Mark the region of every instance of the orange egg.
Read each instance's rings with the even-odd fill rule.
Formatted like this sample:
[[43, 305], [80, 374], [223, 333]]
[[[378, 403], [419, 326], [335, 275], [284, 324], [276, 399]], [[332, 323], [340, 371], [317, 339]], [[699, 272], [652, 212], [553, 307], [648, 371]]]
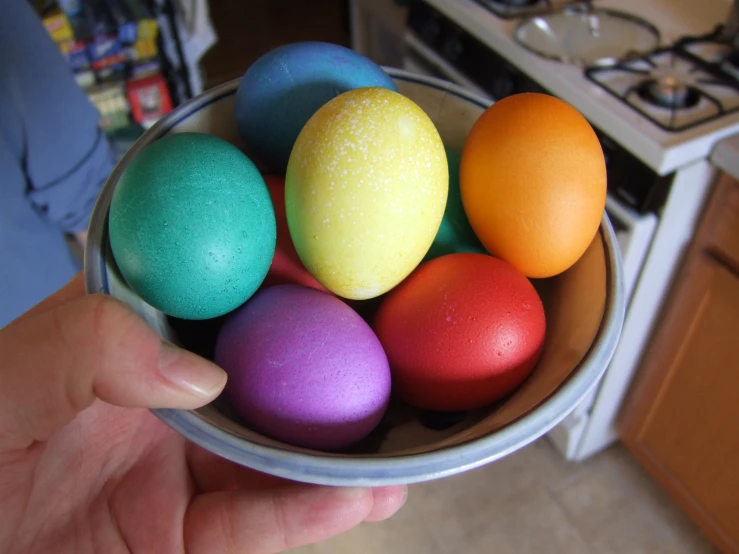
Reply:
[[605, 208], [606, 190], [606, 169], [604, 157], [598, 138], [587, 120], [569, 104], [552, 96], [535, 93], [522, 93], [505, 98], [488, 108], [473, 126], [463, 148], [460, 171], [460, 187], [464, 208], [475, 234], [491, 254], [509, 262], [528, 277], [543, 278], [559, 274], [573, 265], [587, 249], [598, 229]]

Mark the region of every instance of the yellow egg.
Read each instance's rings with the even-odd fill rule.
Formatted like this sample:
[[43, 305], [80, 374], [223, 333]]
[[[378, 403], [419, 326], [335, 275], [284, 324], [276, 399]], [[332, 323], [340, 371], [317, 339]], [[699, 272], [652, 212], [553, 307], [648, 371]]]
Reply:
[[357, 89], [343, 93], [322, 106], [304, 126], [293, 148], [287, 168], [285, 197], [287, 218], [291, 236], [299, 256], [310, 273], [324, 286], [340, 297], [361, 300], [379, 296], [399, 283], [419, 264], [431, 245], [439, 228], [446, 204], [448, 189], [448, 171], [445, 150], [437, 129], [424, 111], [408, 98], [388, 89], [372, 87]]

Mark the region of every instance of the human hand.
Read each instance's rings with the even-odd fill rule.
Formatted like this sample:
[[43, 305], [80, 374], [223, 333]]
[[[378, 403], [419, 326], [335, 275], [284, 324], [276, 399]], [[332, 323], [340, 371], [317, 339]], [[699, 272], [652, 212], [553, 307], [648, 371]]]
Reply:
[[269, 553], [316, 542], [348, 530], [363, 521], [377, 521], [391, 516], [402, 506], [406, 493], [404, 487], [362, 488], [336, 488], [299, 484], [258, 473], [231, 463], [191, 444], [157, 419], [146, 408], [196, 408], [216, 398], [225, 384], [226, 374], [215, 365], [191, 353], [166, 344], [138, 316], [113, 297], [85, 294], [80, 274], [65, 287], [0, 331], [0, 552], [109, 553]]

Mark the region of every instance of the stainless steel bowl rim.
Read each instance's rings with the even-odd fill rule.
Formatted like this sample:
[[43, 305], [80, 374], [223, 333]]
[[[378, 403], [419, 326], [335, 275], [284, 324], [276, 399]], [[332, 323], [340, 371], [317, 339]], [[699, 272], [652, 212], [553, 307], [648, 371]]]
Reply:
[[[607, 293], [603, 319], [593, 344], [569, 378], [547, 399], [525, 416], [492, 433], [469, 442], [421, 454], [367, 458], [326, 456], [319, 453], [307, 454], [254, 443], [209, 424], [192, 410], [156, 409], [151, 411], [163, 422], [194, 443], [235, 463], [284, 478], [317, 484], [349, 486], [378, 486], [421, 482], [459, 473], [502, 458], [541, 437], [563, 420], [597, 384], [604, 373], [616, 349], [624, 319], [625, 299], [620, 255], [614, 231], [605, 212], [600, 229], [607, 258]], [[213, 88], [182, 105], [159, 121], [133, 144], [114, 169], [100, 193], [90, 220], [88, 239], [85, 251], [85, 282], [87, 293], [108, 293], [103, 252], [104, 228], [107, 224], [107, 214], [114, 187], [125, 167], [145, 147], [191, 114], [224, 97], [234, 94], [240, 80], [236, 79]], [[395, 79], [429, 86], [460, 97], [485, 109], [492, 104], [490, 100], [443, 80], [409, 73], [400, 69], [385, 67], [386, 72]]]

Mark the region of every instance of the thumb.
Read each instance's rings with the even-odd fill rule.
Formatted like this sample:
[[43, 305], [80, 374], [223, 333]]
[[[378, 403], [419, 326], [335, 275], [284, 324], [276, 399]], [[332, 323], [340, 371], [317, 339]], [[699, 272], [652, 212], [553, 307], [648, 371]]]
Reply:
[[23, 448], [35, 441], [46, 440], [97, 399], [123, 407], [192, 409], [204, 405], [215, 398], [225, 386], [226, 373], [213, 363], [165, 342], [135, 313], [118, 300], [106, 295], [85, 295], [80, 274], [65, 287], [10, 324], [0, 330], [0, 450]]

